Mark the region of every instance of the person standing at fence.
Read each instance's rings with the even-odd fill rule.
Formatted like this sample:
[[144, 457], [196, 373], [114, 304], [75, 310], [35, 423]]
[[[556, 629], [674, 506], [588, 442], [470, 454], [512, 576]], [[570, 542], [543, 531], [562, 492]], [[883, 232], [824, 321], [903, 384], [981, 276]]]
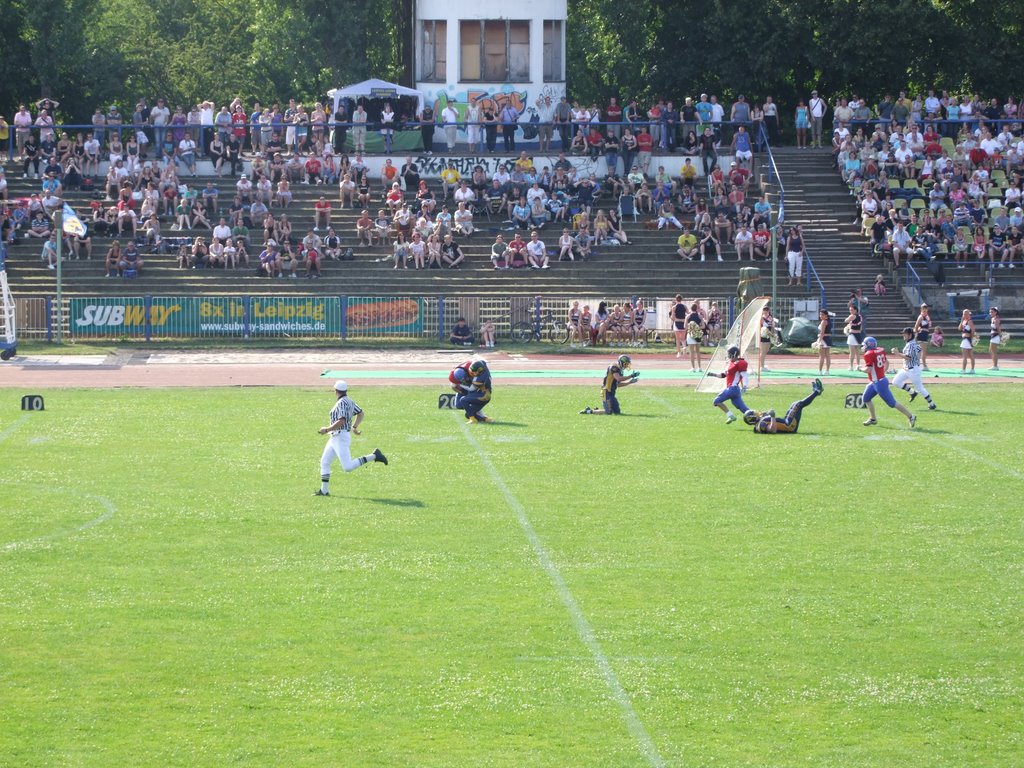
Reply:
[[448, 153], [453, 153], [456, 143], [458, 124], [458, 113], [455, 99], [450, 99], [441, 114], [441, 119], [444, 126], [446, 145]]
[[359, 427], [364, 417], [364, 412], [347, 394], [348, 386], [345, 381], [340, 380], [335, 383], [336, 402], [330, 413], [330, 425], [318, 429], [320, 435], [331, 435], [321, 456], [321, 488], [313, 495], [320, 496], [329, 496], [329, 486], [332, 465], [336, 457], [345, 472], [350, 472], [368, 463], [377, 462], [387, 465], [389, 461], [380, 450], [375, 448], [372, 454], [352, 459], [350, 454], [351, 434], [360, 435]]
[[510, 103], [506, 103], [500, 112], [500, 121], [502, 125], [502, 133], [504, 149], [507, 152], [515, 151], [516, 147], [515, 140], [515, 134], [518, 127], [518, 121], [521, 113]]
[[352, 118], [353, 127], [352, 132], [355, 152], [360, 153], [365, 152], [367, 114], [361, 102], [353, 113]]
[[827, 110], [827, 102], [819, 96], [817, 91], [813, 89], [809, 105], [810, 118], [812, 133], [812, 146], [822, 148], [822, 129], [823, 119]]

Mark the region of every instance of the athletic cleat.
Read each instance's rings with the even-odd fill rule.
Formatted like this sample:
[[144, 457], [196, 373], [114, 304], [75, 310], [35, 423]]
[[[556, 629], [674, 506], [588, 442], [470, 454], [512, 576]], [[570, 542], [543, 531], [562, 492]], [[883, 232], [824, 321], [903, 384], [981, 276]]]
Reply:
[[912, 430], [915, 426], [917, 419], [916, 415], [911, 415], [909, 418], [909, 425]]
[[316, 496], [320, 496], [329, 497], [330, 493], [329, 492], [325, 492], [321, 490], [317, 490], [313, 495]]
[[820, 381], [822, 380], [815, 378], [812, 383], [812, 391], [813, 391], [819, 394], [823, 392], [823, 383]]
[[912, 403], [916, 398], [918, 396], [918, 392], [916, 390], [912, 390], [910, 394], [910, 400], [908, 400]]
[[864, 427], [865, 426], [873, 426], [877, 424], [877, 423], [876, 419], [870, 418], [863, 422]]
[[381, 463], [386, 466], [388, 465], [388, 460], [386, 457], [379, 449], [375, 448], [373, 454], [375, 458], [375, 461]]
[[730, 424], [736, 421], [737, 420], [735, 415], [731, 413], [728, 413], [726, 419], [726, 424]]
[[472, 416], [467, 418], [467, 423], [470, 424], [475, 424], [479, 423], [478, 419]]
[[482, 423], [488, 423], [492, 421], [489, 417], [484, 416], [482, 413], [478, 413], [475, 418], [476, 418], [477, 422]]
[[580, 411], [579, 414], [582, 415], [589, 415], [593, 413], [593, 409], [590, 407], [586, 407], [586, 408]]
[[931, 403], [928, 407], [929, 410], [936, 410], [937, 407], [935, 403]]

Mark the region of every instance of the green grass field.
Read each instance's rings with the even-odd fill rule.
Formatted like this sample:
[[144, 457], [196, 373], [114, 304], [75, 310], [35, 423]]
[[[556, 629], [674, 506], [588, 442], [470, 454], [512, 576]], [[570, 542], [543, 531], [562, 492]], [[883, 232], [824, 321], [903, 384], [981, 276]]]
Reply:
[[[597, 404], [596, 387], [502, 387], [499, 379], [490, 425], [467, 426], [456, 412], [436, 410], [437, 387], [376, 388], [354, 383], [352, 395], [368, 413], [353, 453], [384, 449], [392, 463], [333, 475], [331, 499], [315, 498], [323, 426], [334, 397], [329, 389], [49, 391], [44, 413], [20, 414], [17, 393], [4, 389], [0, 436], [0, 766], [779, 766], [1004, 768], [1021, 764], [1024, 673], [1023, 417], [1015, 408], [1019, 386], [935, 386], [940, 411], [929, 414], [918, 400], [919, 430], [883, 406], [878, 428], [862, 428], [863, 410], [843, 410], [842, 396], [861, 387], [829, 386], [793, 436], [755, 436], [740, 423], [728, 426], [707, 397], [682, 388], [632, 386], [620, 395], [626, 415], [616, 419], [578, 416], [580, 407]], [[807, 387], [787, 386], [750, 394], [753, 408], [784, 408]]]

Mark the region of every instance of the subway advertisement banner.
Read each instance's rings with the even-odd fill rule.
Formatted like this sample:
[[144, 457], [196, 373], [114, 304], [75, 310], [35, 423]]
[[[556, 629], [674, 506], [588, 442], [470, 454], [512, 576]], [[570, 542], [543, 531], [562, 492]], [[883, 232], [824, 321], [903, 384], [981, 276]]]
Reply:
[[[149, 325], [146, 316], [147, 299], [142, 297], [122, 298], [75, 298], [70, 300], [69, 329], [72, 336], [104, 337], [301, 336], [340, 336], [342, 332], [341, 319], [341, 298], [337, 297], [153, 297], [149, 300]], [[423, 299], [377, 298], [346, 299], [346, 331], [361, 335], [415, 334], [423, 331]]]

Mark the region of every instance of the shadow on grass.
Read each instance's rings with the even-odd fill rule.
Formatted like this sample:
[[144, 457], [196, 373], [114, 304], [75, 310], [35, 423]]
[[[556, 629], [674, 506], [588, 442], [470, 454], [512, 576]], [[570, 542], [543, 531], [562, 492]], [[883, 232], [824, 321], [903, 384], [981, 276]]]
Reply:
[[426, 506], [424, 502], [418, 499], [405, 499], [374, 497], [340, 496], [332, 494], [332, 498], [338, 498], [353, 501], [367, 502], [386, 506], [404, 508], [423, 508]]

